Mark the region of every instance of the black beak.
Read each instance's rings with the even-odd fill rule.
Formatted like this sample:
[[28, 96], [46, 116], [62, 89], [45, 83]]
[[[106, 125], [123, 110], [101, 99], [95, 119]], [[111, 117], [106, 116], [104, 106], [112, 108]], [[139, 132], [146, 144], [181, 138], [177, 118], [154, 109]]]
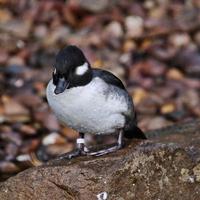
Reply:
[[66, 81], [64, 77], [63, 78], [59, 78], [57, 82], [56, 87], [54, 91], [54, 92], [56, 95], [60, 93], [64, 92], [65, 89], [69, 86], [69, 82]]

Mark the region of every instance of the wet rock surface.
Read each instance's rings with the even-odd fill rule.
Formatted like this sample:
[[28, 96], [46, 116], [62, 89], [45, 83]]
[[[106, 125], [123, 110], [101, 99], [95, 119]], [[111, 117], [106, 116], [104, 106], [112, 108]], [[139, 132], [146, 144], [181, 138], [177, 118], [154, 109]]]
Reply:
[[0, 184], [0, 199], [6, 200], [15, 199], [79, 199], [87, 200], [90, 199], [97, 199], [97, 195], [103, 192], [107, 192], [108, 199], [115, 200], [150, 199], [155, 200], [173, 199], [194, 200], [199, 199], [200, 189], [200, 152], [199, 148], [200, 144], [200, 119], [192, 122], [170, 127], [146, 133], [155, 139], [144, 141], [139, 141], [133, 140], [123, 149], [111, 154], [100, 157], [82, 157], [70, 160], [59, 159], [53, 160], [42, 166], [29, 169], [24, 171]]

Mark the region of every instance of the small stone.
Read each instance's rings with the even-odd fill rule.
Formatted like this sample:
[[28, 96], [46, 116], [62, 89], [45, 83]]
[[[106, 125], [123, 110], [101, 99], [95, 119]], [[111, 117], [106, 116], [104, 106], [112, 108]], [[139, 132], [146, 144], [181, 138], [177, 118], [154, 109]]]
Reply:
[[158, 103], [156, 102], [151, 98], [152, 99], [146, 98], [142, 100], [142, 102], [138, 104], [137, 109], [138, 112], [142, 114], [149, 115], [155, 115], [158, 109]]
[[132, 51], [136, 49], [136, 44], [133, 40], [129, 39], [125, 41], [123, 45], [123, 50], [124, 52], [128, 52]]
[[154, 1], [150, 0], [146, 0], [144, 3], [144, 7], [147, 9], [152, 9], [155, 5], [156, 3]]
[[149, 13], [149, 18], [152, 19], [158, 19], [162, 18], [165, 12], [164, 8], [163, 10], [162, 7], [157, 6], [153, 8], [152, 8]]
[[27, 38], [29, 34], [31, 27], [31, 23], [28, 21], [26, 21], [17, 19], [15, 20], [11, 20], [8, 22], [4, 24], [0, 24], [2, 25], [0, 27], [2, 31], [9, 32], [16, 36], [17, 37], [23, 38]]
[[191, 108], [195, 108], [194, 109], [199, 107], [200, 97], [198, 92], [194, 89], [188, 89], [190, 90], [186, 90], [180, 97], [180, 100], [186, 105]]
[[193, 169], [193, 172], [195, 176], [195, 180], [198, 182], [200, 182], [200, 164], [196, 165]]
[[155, 118], [151, 118], [148, 123], [147, 125], [147, 129], [150, 130], [162, 128], [167, 126], [171, 124], [169, 121], [162, 117], [153, 117]]
[[0, 172], [3, 173], [7, 173], [11, 174], [19, 172], [20, 169], [13, 163], [9, 161], [0, 161]]
[[16, 132], [12, 132], [12, 130], [9, 130], [4, 132], [4, 131], [3, 129], [0, 135], [0, 139], [4, 141], [8, 141], [7, 142], [16, 144], [17, 146], [21, 146], [22, 144], [22, 139], [21, 135]]
[[184, 77], [183, 73], [179, 70], [175, 68], [171, 68], [173, 69], [168, 70], [167, 75], [166, 73], [167, 78], [175, 80], [182, 80]]
[[2, 49], [0, 51], [0, 64], [5, 64], [7, 61], [9, 57], [8, 53]]
[[70, 128], [65, 126], [65, 127], [62, 128], [62, 131], [61, 131], [64, 136], [66, 136], [67, 139], [71, 141], [75, 141], [79, 136], [79, 133], [76, 131]]
[[28, 154], [20, 154], [22, 155], [18, 155], [16, 158], [17, 161], [22, 162], [30, 161], [31, 159], [30, 155]]
[[6, 96], [3, 96], [2, 101], [3, 99], [4, 107], [4, 111], [5, 115], [28, 115], [29, 113], [29, 111], [22, 105], [17, 102]]
[[44, 146], [47, 146], [51, 144], [61, 144], [66, 143], [66, 139], [57, 133], [55, 132], [52, 133], [48, 135], [43, 138], [42, 143]]
[[[42, 124], [44, 127], [51, 131], [55, 131], [59, 130], [59, 124], [57, 120], [57, 119], [54, 114], [50, 112], [46, 107], [45, 109], [37, 111], [35, 111], [34, 116], [35, 120]], [[45, 107], [47, 106], [46, 104]]]
[[179, 178], [184, 182], [189, 182], [190, 180], [189, 169], [182, 168], [181, 171], [181, 176]]
[[40, 140], [38, 139], [28, 139], [30, 140], [25, 140], [22, 145], [20, 149], [19, 148], [20, 152], [18, 153], [23, 154], [27, 154], [31, 152], [36, 151], [36, 150], [40, 144]]
[[32, 126], [24, 124], [22, 124], [19, 129], [19, 131], [27, 135], [35, 135], [36, 133], [35, 127], [34, 129]]
[[72, 151], [72, 150], [74, 146], [73, 144], [69, 143], [65, 144], [52, 144], [47, 146], [46, 150], [47, 154], [50, 154], [51, 156], [55, 156], [59, 155]]
[[53, 46], [51, 45], [56, 45], [57, 42], [61, 42], [61, 41], [65, 42], [67, 36], [69, 35], [70, 31], [68, 27], [60, 27], [58, 28], [57, 28], [48, 35], [45, 37], [43, 42], [46, 47]]
[[184, 79], [184, 84], [189, 88], [196, 89], [200, 89], [200, 80], [197, 79], [187, 78], [188, 79]]
[[126, 17], [125, 21], [126, 33], [127, 37], [134, 38], [140, 37], [143, 34], [143, 30], [144, 26], [143, 28], [144, 23], [142, 18], [138, 16], [130, 16]]
[[179, 110], [172, 112], [168, 113], [167, 112], [165, 117], [170, 120], [172, 121], [176, 121], [175, 122], [183, 120], [187, 115], [187, 114], [186, 110], [182, 109], [183, 110]]
[[104, 33], [104, 37], [108, 37], [109, 39], [109, 37], [114, 38], [112, 37], [116, 38], [119, 38], [123, 36], [123, 31], [122, 27], [120, 23], [116, 21], [114, 21], [112, 22], [106, 26]]
[[200, 46], [200, 31], [199, 31], [195, 34], [194, 38], [196, 43]]
[[10, 19], [11, 21], [12, 15], [11, 13], [10, 10], [6, 9], [0, 9], [0, 23], [7, 23]]
[[15, 56], [11, 57], [10, 57], [8, 61], [8, 65], [13, 65], [24, 66], [25, 64], [25, 62], [21, 57]]
[[56, 117], [51, 113], [49, 113], [44, 120], [44, 126], [50, 130], [54, 131], [59, 130], [59, 124]]
[[173, 112], [175, 109], [175, 105], [172, 103], [168, 103], [164, 104], [161, 108], [161, 113], [164, 114]]
[[84, 8], [85, 9], [95, 13], [104, 11], [105, 10], [110, 6], [113, 5], [114, 1], [104, 0], [98, 1], [100, 0], [87, 0], [81, 1], [83, 0], [76, 0], [80, 7]]
[[19, 95], [15, 96], [15, 100], [21, 104], [27, 107], [34, 108], [38, 108], [42, 103], [42, 99], [35, 95], [31, 93], [27, 92], [22, 92], [24, 93], [19, 93], [17, 94]]
[[39, 39], [41, 39], [45, 38], [46, 34], [47, 36], [48, 31], [47, 27], [44, 25], [38, 25], [40, 26], [36, 26], [34, 32], [34, 36]]
[[142, 74], [149, 76], [160, 76], [164, 75], [164, 74], [166, 70], [166, 66], [165, 64], [158, 61], [154, 59], [149, 59], [145, 61], [144, 60], [142, 67], [141, 65], [141, 69], [140, 69]]
[[19, 145], [18, 147], [17, 144], [13, 143], [8, 143], [5, 148], [5, 154], [6, 152], [5, 160], [9, 161], [14, 160], [18, 152]]
[[142, 101], [148, 97], [148, 95], [147, 91], [143, 90], [145, 89], [139, 88], [135, 88], [137, 89], [134, 89], [132, 97], [133, 97], [134, 104], [136, 105], [140, 103]]
[[169, 41], [174, 47], [178, 48], [183, 47], [189, 45], [189, 44], [191, 41], [190, 36], [186, 33], [177, 33], [170, 35], [169, 40]]

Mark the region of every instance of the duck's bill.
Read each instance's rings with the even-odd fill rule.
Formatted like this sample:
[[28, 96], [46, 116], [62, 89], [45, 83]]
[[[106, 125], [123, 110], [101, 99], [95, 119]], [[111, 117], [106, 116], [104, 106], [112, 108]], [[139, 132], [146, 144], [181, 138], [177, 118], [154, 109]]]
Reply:
[[61, 93], [64, 92], [65, 89], [69, 86], [69, 82], [66, 81], [65, 78], [59, 78], [58, 83], [57, 81], [56, 87], [54, 91], [54, 92], [56, 95]]

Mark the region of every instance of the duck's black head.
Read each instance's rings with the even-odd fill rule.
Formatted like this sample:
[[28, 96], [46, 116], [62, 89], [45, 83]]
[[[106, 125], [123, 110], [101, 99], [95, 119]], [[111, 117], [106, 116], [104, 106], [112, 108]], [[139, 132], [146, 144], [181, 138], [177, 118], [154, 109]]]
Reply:
[[57, 55], [56, 54], [55, 65], [55, 69], [53, 73], [53, 83], [56, 87], [54, 93], [57, 94], [61, 93], [66, 89], [74, 87], [86, 85], [87, 84], [91, 81], [92, 77], [92, 70], [89, 63], [83, 53], [78, 47], [70, 45], [59, 51]]

